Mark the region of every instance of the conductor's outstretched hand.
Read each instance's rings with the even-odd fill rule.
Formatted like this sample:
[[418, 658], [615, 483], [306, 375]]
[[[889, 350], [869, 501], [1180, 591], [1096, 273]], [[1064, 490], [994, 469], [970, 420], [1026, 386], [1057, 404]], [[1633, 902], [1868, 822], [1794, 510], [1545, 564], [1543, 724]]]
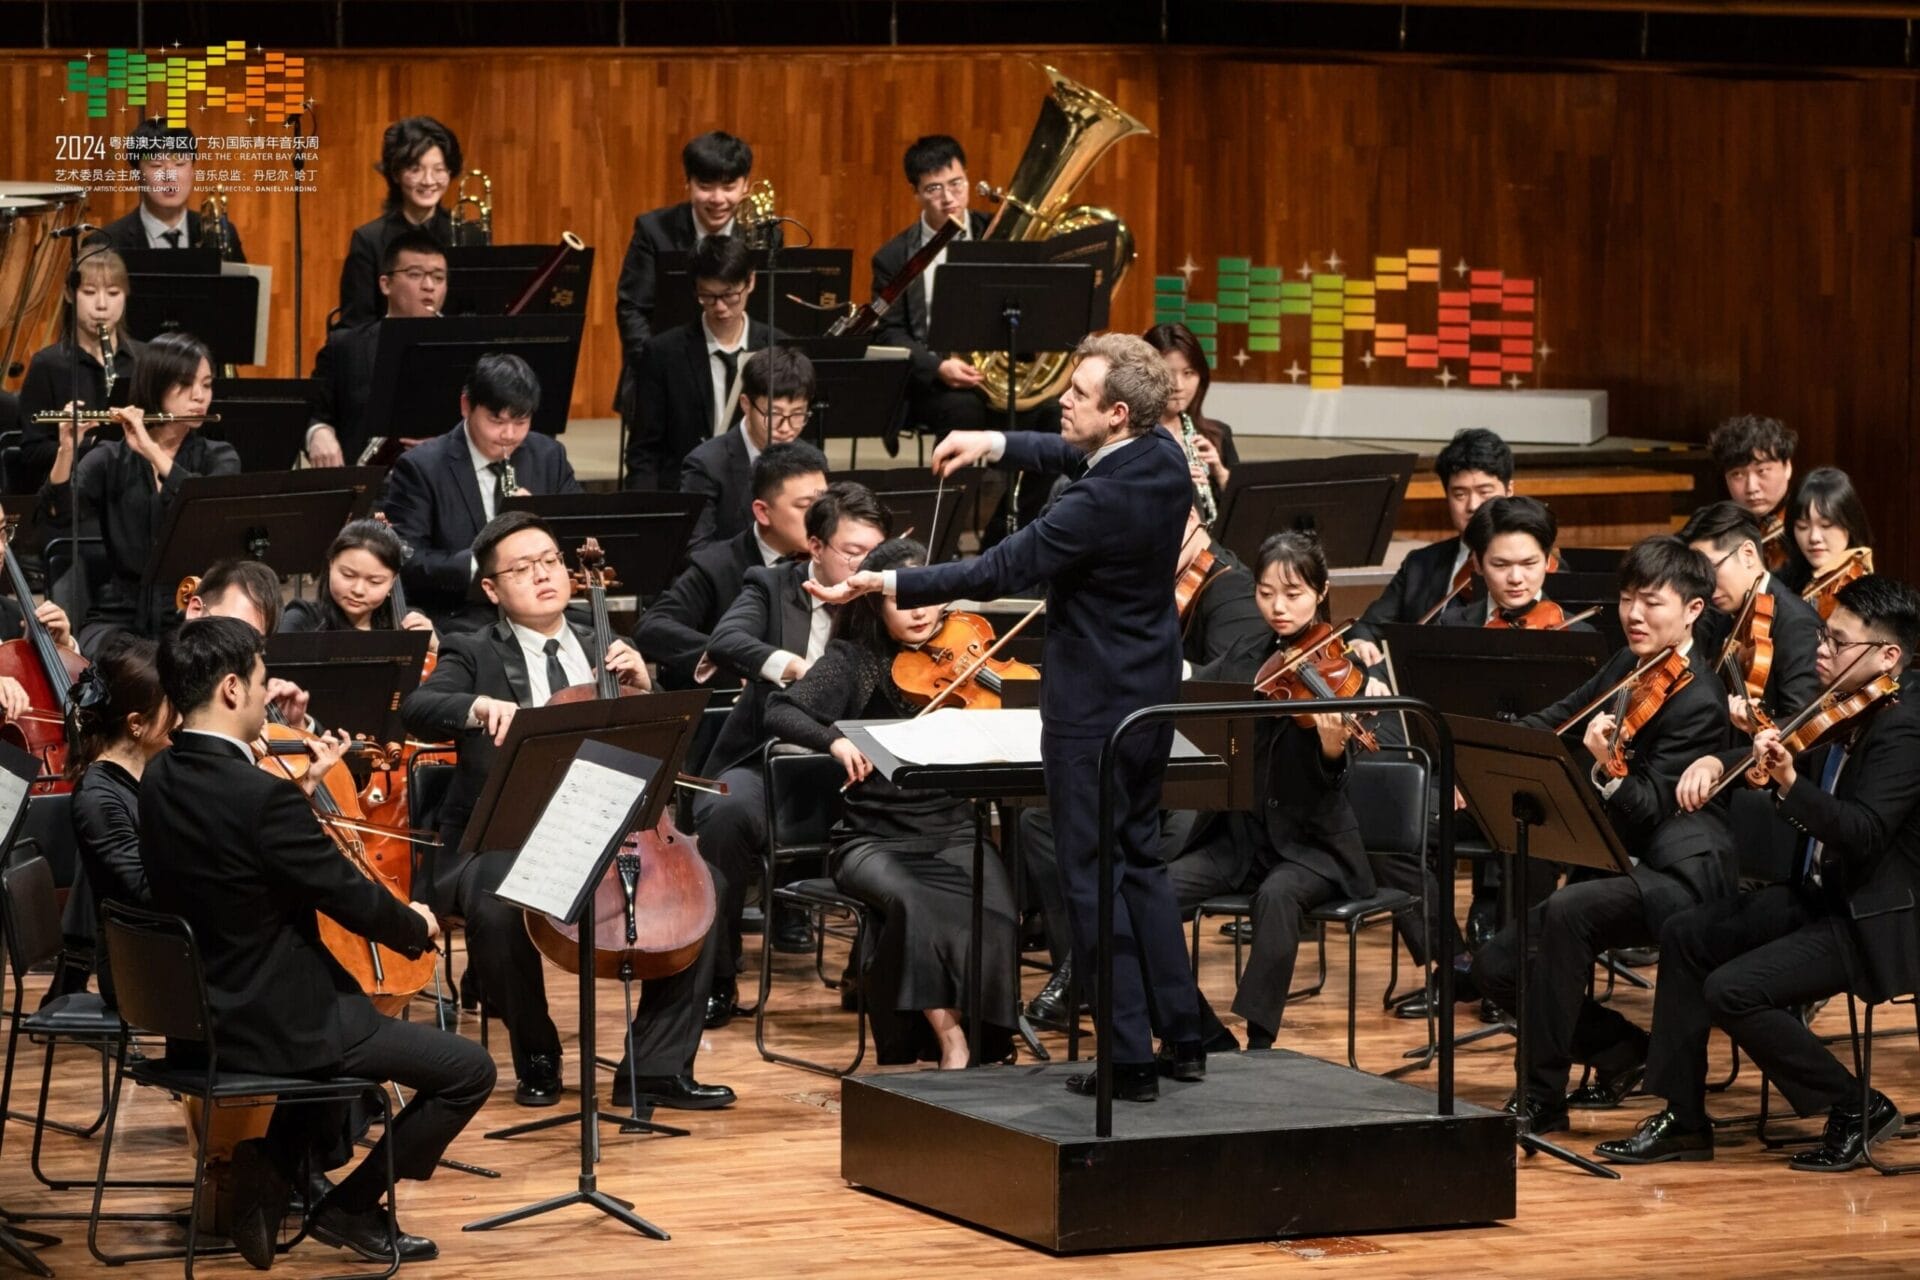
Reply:
[[961, 430], [948, 433], [936, 446], [929, 466], [935, 476], [943, 478], [949, 477], [966, 467], [988, 459], [994, 446], [996, 433], [982, 430]]
[[829, 605], [840, 605], [865, 594], [881, 591], [884, 586], [883, 574], [875, 571], [858, 571], [835, 586], [823, 586], [809, 577], [803, 581], [803, 587], [811, 595]]

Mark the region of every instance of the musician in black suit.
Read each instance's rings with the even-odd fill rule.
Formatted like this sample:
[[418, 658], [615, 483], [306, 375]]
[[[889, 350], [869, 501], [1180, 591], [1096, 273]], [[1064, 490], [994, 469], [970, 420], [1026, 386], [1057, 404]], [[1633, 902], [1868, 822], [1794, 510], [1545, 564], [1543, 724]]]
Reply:
[[748, 249], [737, 236], [715, 235], [705, 238], [694, 252], [691, 271], [702, 318], [659, 334], [648, 343], [634, 373], [625, 454], [625, 487], [640, 490], [678, 489], [686, 456], [702, 443], [724, 433], [740, 417], [743, 366], [749, 353], [769, 347], [780, 336], [748, 314], [756, 279]]
[[463, 173], [461, 147], [452, 130], [431, 116], [413, 116], [394, 122], [384, 132], [379, 170], [387, 182], [387, 195], [381, 216], [354, 229], [341, 275], [339, 312], [333, 324], [352, 327], [381, 317], [386, 304], [377, 283], [391, 240], [412, 229], [422, 230], [442, 246], [451, 245], [453, 234], [452, 218], [441, 202]]
[[1472, 574], [1467, 547], [1459, 536], [1478, 507], [1492, 498], [1512, 495], [1513, 453], [1502, 438], [1483, 427], [1460, 430], [1436, 457], [1434, 470], [1442, 484], [1455, 536], [1428, 545], [1408, 554], [1381, 596], [1369, 605], [1346, 638], [1350, 649], [1369, 669], [1381, 664], [1378, 626], [1383, 623], [1416, 623], [1446, 598], [1456, 582]]
[[[1587, 995], [1593, 962], [1604, 950], [1653, 944], [1666, 920], [1684, 909], [1730, 895], [1735, 886], [1727, 861], [1732, 842], [1723, 814], [1715, 807], [1680, 814], [1675, 793], [1685, 767], [1703, 755], [1725, 749], [1729, 731], [1726, 704], [1711, 664], [1691, 630], [1713, 589], [1712, 570], [1704, 557], [1671, 535], [1645, 538], [1627, 553], [1620, 567], [1620, 619], [1628, 644], [1575, 692], [1521, 724], [1552, 730], [1573, 719], [1566, 731], [1594, 761], [1591, 777], [1612, 827], [1638, 864], [1630, 874], [1575, 878], [1532, 909], [1528, 931], [1538, 950], [1528, 970], [1529, 1025], [1525, 1105], [1535, 1134], [1566, 1129], [1569, 1103], [1584, 1108], [1614, 1106], [1639, 1082], [1648, 1038], [1639, 1027]], [[1610, 698], [1587, 716], [1573, 717], [1644, 662], [1672, 648], [1686, 656], [1688, 676], [1623, 746], [1626, 776], [1612, 777], [1602, 769], [1612, 750], [1617, 704]], [[1515, 931], [1508, 926], [1478, 951], [1471, 970], [1479, 988], [1507, 1009], [1514, 1009]], [[1567, 1072], [1574, 1061], [1595, 1067], [1595, 1082], [1571, 1097], [1566, 1094]]]
[[[1667, 1104], [1628, 1138], [1599, 1144], [1597, 1155], [1622, 1164], [1711, 1159], [1715, 1142], [1705, 1106], [1706, 1048], [1711, 1027], [1724, 1029], [1801, 1116], [1828, 1113], [1822, 1144], [1792, 1159], [1795, 1170], [1838, 1173], [1863, 1163], [1865, 1143], [1900, 1128], [1901, 1111], [1877, 1091], [1863, 1114], [1860, 1083], [1807, 1026], [1802, 1010], [1844, 990], [1876, 1003], [1914, 991], [1920, 980], [1913, 902], [1920, 875], [1920, 704], [1893, 696], [1879, 697], [1866, 712], [1844, 722], [1827, 743], [1794, 756], [1771, 729], [1757, 736], [1778, 819], [1794, 833], [1798, 856], [1790, 880], [1677, 915], [1661, 930], [1661, 962], [1646, 1083]], [[1819, 674], [1842, 698], [1884, 678], [1904, 680], [1920, 637], [1920, 592], [1885, 577], [1868, 576], [1842, 587], [1821, 644]], [[1684, 806], [1704, 804], [1704, 791], [1682, 791]]]
[[[1516, 629], [1542, 629], [1548, 625], [1536, 611], [1547, 600], [1543, 590], [1555, 556], [1557, 521], [1546, 504], [1528, 496], [1496, 497], [1482, 504], [1468, 521], [1461, 535], [1479, 584], [1471, 598], [1456, 598], [1433, 619], [1433, 625], [1448, 627], [1506, 627]], [[1596, 629], [1583, 620], [1559, 629], [1590, 632]]]
[[488, 626], [492, 613], [475, 595], [480, 570], [471, 549], [481, 528], [498, 513], [500, 499], [511, 496], [565, 494], [582, 491], [560, 442], [530, 429], [541, 396], [538, 379], [526, 362], [514, 354], [490, 353], [478, 359], [461, 396], [463, 423], [401, 455], [389, 475], [385, 512], [398, 535], [414, 549], [402, 575], [409, 602], [426, 614], [442, 633]]
[[756, 461], [767, 448], [797, 440], [808, 421], [815, 386], [813, 365], [804, 353], [792, 348], [775, 346], [751, 355], [741, 370], [740, 421], [726, 432], [696, 446], [684, 459], [679, 491], [702, 494], [707, 499], [688, 542], [690, 552], [731, 537], [753, 524], [752, 474]]
[[[175, 248], [220, 248], [216, 238], [198, 212], [190, 209], [196, 175], [197, 139], [190, 129], [169, 126], [159, 118], [147, 118], [127, 138], [126, 162], [140, 180], [140, 205], [101, 229], [108, 243], [117, 251]], [[222, 221], [227, 244], [226, 261], [246, 261], [238, 232], [229, 218]]]
[[[832, 587], [856, 571], [868, 552], [889, 537], [892, 520], [871, 491], [856, 482], [830, 483], [805, 513], [807, 556], [747, 570], [739, 594], [714, 628], [706, 650], [714, 668], [745, 683], [702, 767], [728, 785], [727, 796], [698, 795], [694, 815], [702, 854], [719, 871], [732, 892], [720, 902], [729, 955], [737, 961], [740, 951], [739, 925], [746, 887], [759, 881], [767, 839], [763, 781], [759, 757], [768, 736], [764, 723], [766, 700], [804, 675], [827, 647], [835, 609], [806, 594], [803, 583]], [[733, 966], [723, 963], [717, 969], [708, 1009], [709, 1026], [722, 1025], [733, 1010]], [[810, 936], [803, 916], [797, 915], [770, 923], [769, 939], [782, 949], [810, 949]]]
[[708, 650], [710, 634], [739, 594], [749, 568], [771, 566], [807, 552], [806, 512], [827, 485], [827, 459], [810, 444], [798, 441], [771, 446], [753, 463], [751, 525], [722, 542], [710, 544], [688, 555], [688, 566], [640, 618], [632, 639], [642, 655], [658, 666], [659, 682], [664, 689], [696, 688], [695, 669]]
[[[1159, 852], [1159, 800], [1172, 733], [1169, 725], [1129, 735], [1117, 753], [1117, 873], [1114, 886], [1101, 886], [1097, 873], [1098, 786], [1091, 785], [1107, 735], [1123, 717], [1142, 707], [1176, 700], [1180, 673], [1178, 622], [1171, 591], [1184, 514], [1194, 501], [1187, 463], [1178, 443], [1156, 428], [1171, 381], [1160, 355], [1137, 337], [1104, 333], [1081, 343], [1070, 387], [1061, 397], [1062, 435], [979, 433], [950, 434], [935, 450], [935, 468], [945, 475], [981, 459], [1077, 475], [1040, 518], [973, 560], [886, 573], [856, 573], [839, 589], [807, 588], [836, 603], [873, 590], [889, 590], [903, 608], [958, 598], [991, 599], [1026, 583], [1047, 583], [1048, 618], [1041, 699], [1043, 762], [1079, 967], [1092, 973], [1099, 895], [1111, 892], [1116, 953], [1112, 1023], [1119, 1097], [1142, 1102], [1158, 1095], [1158, 1075], [1148, 1014], [1149, 998], [1168, 1047], [1164, 1069], [1176, 1079], [1192, 1081], [1204, 1076], [1198, 995], [1188, 963], [1178, 911]], [[1093, 1093], [1092, 1076], [1074, 1076], [1070, 1089]]]
[[[654, 334], [653, 323], [660, 253], [691, 253], [708, 238], [719, 234], [738, 237], [748, 229], [738, 223], [737, 213], [748, 192], [754, 153], [745, 141], [721, 131], [711, 131], [686, 142], [681, 154], [688, 200], [637, 215], [618, 281], [616, 314], [624, 353], [615, 407], [624, 417], [630, 416], [630, 397], [641, 357]], [[782, 243], [779, 227], [767, 231], [774, 245]]]
[[1725, 420], [1708, 437], [1707, 450], [1723, 478], [1729, 497], [1748, 511], [1763, 530], [1766, 567], [1773, 571], [1787, 566], [1792, 530], [1786, 527], [1786, 507], [1793, 488], [1793, 461], [1798, 441], [1797, 433], [1776, 418], [1747, 414]]
[[[333, 328], [316, 354], [312, 377], [318, 387], [304, 444], [309, 463], [316, 467], [341, 466], [358, 460], [368, 441], [366, 417], [382, 323], [379, 319]], [[395, 236], [388, 244], [377, 284], [390, 317], [409, 318], [436, 316], [444, 309], [447, 286], [447, 265], [444, 248], [430, 233], [412, 227]]]
[[[566, 618], [571, 583], [557, 542], [546, 524], [527, 512], [508, 512], [490, 521], [473, 544], [488, 601], [499, 608], [495, 625], [446, 639], [433, 674], [403, 701], [401, 711], [410, 732], [435, 740], [455, 739], [458, 755], [457, 772], [439, 815], [446, 858], [434, 869], [434, 900], [442, 912], [464, 917], [472, 961], [487, 1003], [507, 1027], [517, 1077], [516, 1102], [531, 1107], [553, 1105], [561, 1090], [561, 1044], [547, 1007], [541, 957], [527, 934], [521, 911], [494, 895], [517, 855], [511, 850], [487, 850], [464, 858], [454, 854], [496, 754], [519, 707], [541, 706], [560, 688], [589, 683], [601, 662], [629, 688], [649, 688], [644, 661], [625, 641], [615, 640], [604, 655], [593, 654], [594, 635]], [[700, 1041], [702, 1004], [716, 950], [711, 934], [697, 961], [676, 976], [646, 982], [613, 1089], [615, 1105], [627, 1106], [636, 1094], [645, 1105], [706, 1109], [731, 1104], [732, 1090], [695, 1083], [691, 1069]]]
[[[405, 1235], [394, 1241], [379, 1204], [389, 1141], [397, 1175], [422, 1181], [492, 1091], [496, 1070], [486, 1049], [451, 1032], [382, 1016], [319, 939], [320, 912], [354, 932], [415, 958], [430, 950], [440, 931], [429, 909], [405, 904], [354, 869], [321, 827], [297, 784], [259, 769], [248, 746], [265, 724], [267, 693], [263, 635], [236, 618], [189, 621], [167, 637], [158, 656], [161, 685], [184, 720], [172, 747], [151, 760], [141, 780], [139, 854], [156, 909], [185, 917], [199, 943], [222, 1068], [287, 1076], [362, 1076], [405, 1086], [411, 1097], [372, 1150], [313, 1210], [309, 1228], [318, 1239], [378, 1259], [398, 1243], [403, 1262], [435, 1257], [433, 1241]], [[354, 1151], [345, 1103], [293, 1106], [277, 1109], [265, 1138], [242, 1142], [235, 1152], [231, 1238], [254, 1267], [268, 1267], [293, 1182], [310, 1159], [324, 1170], [344, 1164]], [[169, 1045], [170, 1061], [186, 1047]]]

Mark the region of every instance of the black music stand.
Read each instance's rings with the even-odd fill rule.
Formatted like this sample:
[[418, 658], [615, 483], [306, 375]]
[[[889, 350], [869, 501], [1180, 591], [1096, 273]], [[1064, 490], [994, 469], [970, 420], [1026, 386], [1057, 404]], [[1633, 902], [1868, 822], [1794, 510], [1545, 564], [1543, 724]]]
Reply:
[[847, 338], [789, 338], [783, 343], [808, 355], [815, 373], [815, 392], [810, 402], [811, 416], [810, 433], [816, 446], [825, 451], [828, 439], [843, 438], [851, 440], [851, 461], [857, 464], [858, 441], [863, 438], [879, 439], [890, 456], [897, 455], [899, 426], [911, 373], [910, 360], [868, 354], [869, 337]]
[[[911, 527], [914, 537], [927, 546], [931, 564], [957, 557], [964, 521], [958, 517], [969, 509], [977, 479], [973, 473], [965, 471], [948, 478], [943, 487], [919, 470], [903, 467], [837, 472], [833, 479], [861, 483], [871, 490], [890, 515], [895, 536], [904, 536]], [[940, 527], [935, 530], [933, 521], [937, 513]]]
[[625, 829], [602, 849], [576, 895], [574, 911], [565, 918], [579, 925], [579, 1111], [576, 1116], [554, 1117], [485, 1134], [498, 1140], [573, 1123], [580, 1125], [580, 1174], [575, 1191], [464, 1225], [466, 1231], [489, 1230], [577, 1204], [587, 1204], [652, 1238], [667, 1240], [668, 1233], [632, 1212], [633, 1204], [598, 1190], [595, 1169], [599, 1154], [599, 1121], [618, 1123], [622, 1132], [652, 1132], [682, 1137], [687, 1131], [650, 1123], [637, 1114], [626, 1116], [597, 1109], [593, 893], [628, 832], [650, 829], [658, 820], [678, 774], [690, 733], [707, 699], [704, 691], [588, 701], [520, 710], [495, 758], [459, 846], [463, 855], [494, 848], [522, 849], [577, 756], [632, 773], [641, 760], [646, 787], [623, 824]]
[[[1456, 785], [1495, 851], [1520, 864], [1529, 859], [1550, 863], [1565, 863], [1618, 874], [1631, 873], [1632, 862], [1605, 814], [1586, 767], [1574, 759], [1558, 736], [1546, 731], [1449, 714], [1445, 719], [1455, 741]], [[1528, 912], [1519, 887], [1531, 878], [1515, 865], [1504, 878], [1515, 932], [1516, 1141], [1527, 1154], [1549, 1154], [1594, 1176], [1619, 1180], [1619, 1173], [1530, 1133], [1526, 1114], [1529, 1020], [1527, 1016]]]
[[597, 538], [622, 589], [643, 597], [655, 595], [669, 587], [684, 563], [687, 545], [705, 499], [704, 495], [673, 492], [628, 490], [606, 493], [514, 496], [500, 502], [500, 510], [525, 510], [541, 517], [552, 529], [572, 567], [578, 569], [577, 548], [588, 537]]
[[[772, 298], [772, 324], [778, 332], [790, 335], [822, 335], [845, 311], [845, 304], [851, 299], [852, 253], [850, 249], [782, 247], [772, 270], [768, 268], [769, 253], [764, 249], [751, 251], [756, 293], [766, 289]], [[676, 251], [657, 254], [657, 280], [652, 328], [656, 335], [678, 325], [697, 322], [700, 317], [694, 281], [690, 271], [691, 253]], [[764, 299], [750, 305], [750, 318], [766, 322], [767, 310]]]
[[[950, 248], [948, 263], [938, 271], [938, 303], [927, 339], [933, 351], [999, 351], [1007, 357], [1009, 377], [1020, 355], [1075, 349], [1094, 327], [1097, 269], [1086, 263], [964, 261], [954, 255], [959, 245]], [[1018, 431], [1017, 396], [1007, 396], [1005, 431]], [[1009, 245], [981, 243], [974, 248], [1008, 255]]]
[[578, 360], [584, 314], [387, 318], [381, 323], [367, 408], [367, 439], [381, 441], [368, 457], [386, 464], [400, 453], [399, 439], [439, 435], [460, 418], [460, 391], [481, 355], [494, 352], [515, 354], [526, 360], [540, 381], [540, 403], [533, 416], [533, 429], [552, 436], [564, 432]]
[[247, 275], [221, 275], [219, 255], [212, 250], [145, 249], [124, 252], [130, 278], [125, 322], [129, 335], [141, 341], [150, 341], [164, 331], [184, 331], [202, 340], [212, 350], [215, 364], [253, 365], [260, 298], [258, 279]]
[[324, 565], [326, 550], [345, 522], [368, 514], [383, 474], [378, 468], [344, 467], [187, 478], [167, 511], [146, 567], [141, 605], [143, 634], [150, 632], [156, 590], [171, 596], [175, 584], [223, 558], [244, 557], [265, 562], [284, 578]]
[[[455, 246], [444, 251], [449, 269], [444, 316], [503, 316], [533, 276], [555, 253], [558, 245], [516, 244], [512, 245]], [[546, 288], [520, 313], [524, 315], [584, 314], [592, 275], [594, 250], [590, 247], [570, 253], [553, 275]]]
[[1272, 533], [1290, 530], [1318, 532], [1329, 567], [1372, 566], [1383, 562], [1416, 457], [1413, 453], [1381, 452], [1292, 461], [1246, 462], [1236, 464], [1222, 501], [1216, 536], [1247, 564], [1256, 563], [1260, 544]]
[[213, 397], [222, 421], [201, 426], [202, 435], [231, 444], [240, 458], [243, 472], [284, 470], [292, 467], [304, 451], [307, 430], [311, 422], [318, 386], [315, 379], [215, 378]]
[[419, 685], [430, 636], [426, 631], [373, 629], [367, 631], [279, 632], [267, 637], [266, 666], [277, 677], [291, 680], [312, 695], [314, 707], [326, 707], [329, 725], [383, 743], [404, 742], [407, 735], [399, 713], [401, 699]]
[[1570, 689], [1578, 688], [1605, 663], [1614, 650], [1599, 632], [1544, 631], [1388, 623], [1379, 627], [1401, 693], [1425, 701], [1443, 713], [1511, 722], [1547, 706]]
[[1577, 546], [1560, 546], [1554, 549], [1560, 569], [1568, 573], [1615, 575], [1626, 553], [1621, 548]]
[[1544, 595], [1558, 604], [1570, 616], [1596, 606], [1600, 609], [1587, 621], [1606, 638], [1612, 649], [1624, 647], [1625, 638], [1618, 611], [1619, 586], [1617, 571], [1568, 570], [1547, 575], [1543, 588]]

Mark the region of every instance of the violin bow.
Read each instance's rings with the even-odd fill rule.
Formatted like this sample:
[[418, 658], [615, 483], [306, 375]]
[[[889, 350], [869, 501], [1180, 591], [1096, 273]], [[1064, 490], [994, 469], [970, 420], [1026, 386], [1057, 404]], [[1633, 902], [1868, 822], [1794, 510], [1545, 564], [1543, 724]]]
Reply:
[[992, 646], [944, 688], [937, 693], [913, 718], [918, 719], [937, 708], [987, 662], [998, 654], [1000, 650], [1044, 609], [1045, 602], [1041, 601], [1003, 635], [996, 639]]
[[927, 543], [928, 558], [930, 562], [938, 555], [938, 543], [937, 539], [941, 509], [944, 495], [944, 484], [945, 476], [942, 474], [937, 477], [936, 498]]
[[[1819, 713], [1836, 694], [1841, 682], [1858, 662], [1871, 650], [1863, 650], [1842, 669], [1822, 692], [1798, 713], [1775, 727], [1779, 740], [1784, 744], [1809, 720]], [[1736, 766], [1728, 769], [1710, 790], [1706, 798], [1710, 801], [1729, 788], [1760, 760], [1757, 746]]]

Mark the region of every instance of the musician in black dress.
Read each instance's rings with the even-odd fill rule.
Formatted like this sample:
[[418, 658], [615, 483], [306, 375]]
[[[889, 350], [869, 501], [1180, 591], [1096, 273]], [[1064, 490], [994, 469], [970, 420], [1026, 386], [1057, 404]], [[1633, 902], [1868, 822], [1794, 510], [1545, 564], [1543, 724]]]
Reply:
[[[23, 422], [20, 452], [9, 467], [6, 479], [11, 492], [35, 492], [45, 480], [58, 447], [57, 425], [33, 421], [34, 415], [77, 405], [84, 410], [131, 404], [137, 355], [144, 345], [131, 339], [125, 330], [124, 313], [130, 288], [126, 262], [112, 249], [93, 245], [81, 254], [78, 287], [66, 291], [57, 341], [32, 355], [20, 392], [20, 411]], [[112, 385], [110, 390], [101, 337], [104, 328], [112, 351]], [[70, 323], [79, 348], [69, 341]]]
[[[409, 629], [433, 632], [432, 622], [419, 612], [410, 609], [396, 619], [392, 596], [405, 557], [401, 541], [388, 525], [375, 519], [357, 519], [344, 526], [327, 551], [326, 590], [311, 600], [301, 599], [288, 603], [280, 615], [278, 630], [284, 632]], [[430, 643], [430, 651], [437, 648], [437, 635]]]
[[[1809, 471], [1787, 504], [1786, 523], [1790, 538], [1786, 563], [1776, 575], [1791, 588], [1802, 593], [1815, 578], [1833, 569], [1851, 552], [1867, 550], [1869, 557], [1865, 570], [1871, 572], [1872, 529], [1864, 505], [1848, 474], [1837, 467], [1822, 467]], [[1830, 600], [1824, 606], [1830, 612]]]
[[[971, 926], [973, 823], [970, 805], [940, 792], [894, 787], [834, 725], [842, 719], [908, 717], [916, 712], [892, 679], [894, 655], [928, 641], [939, 629], [943, 610], [933, 604], [906, 609], [875, 593], [844, 606], [827, 649], [800, 680], [771, 696], [766, 713], [766, 727], [776, 738], [831, 754], [845, 766], [848, 782], [845, 816], [836, 828], [831, 872], [840, 890], [869, 904], [881, 917], [861, 978], [873, 1017], [877, 1051], [882, 1064], [936, 1057], [942, 1069], [970, 1065], [964, 1006]], [[980, 940], [983, 975], [983, 1053], [988, 1062], [1005, 1057], [1016, 1018], [1013, 973], [1015, 935], [1011, 892], [997, 855], [984, 859], [984, 935]], [[862, 567], [875, 572], [925, 563], [925, 548], [908, 539], [893, 539], [868, 552]], [[903, 1022], [897, 1015], [923, 1013], [924, 1017]]]
[[1152, 326], [1143, 336], [1147, 343], [1162, 354], [1172, 378], [1172, 389], [1159, 426], [1181, 442], [1193, 471], [1197, 505], [1208, 527], [1214, 527], [1232, 470], [1239, 460], [1231, 426], [1204, 416], [1203, 404], [1211, 382], [1210, 366], [1199, 340], [1185, 324], [1179, 322]]
[[463, 173], [461, 145], [451, 129], [431, 116], [420, 115], [395, 121], [384, 133], [378, 169], [387, 182], [387, 195], [381, 216], [354, 229], [341, 277], [338, 326], [356, 325], [378, 318], [385, 313], [385, 301], [376, 283], [391, 240], [411, 228], [423, 229], [444, 247], [452, 242], [452, 217], [441, 202]]

